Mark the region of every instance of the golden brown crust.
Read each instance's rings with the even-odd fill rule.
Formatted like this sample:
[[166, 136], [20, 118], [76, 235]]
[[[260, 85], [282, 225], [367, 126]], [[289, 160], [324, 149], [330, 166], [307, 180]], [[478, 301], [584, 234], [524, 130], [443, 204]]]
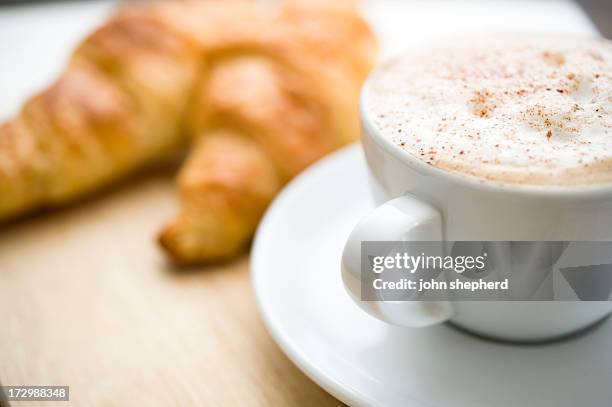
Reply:
[[[161, 235], [162, 245], [181, 263], [191, 264], [228, 258], [242, 250], [251, 237], [264, 210], [275, 195], [272, 181], [263, 182], [259, 173], [266, 167], [275, 169], [278, 185], [287, 181], [323, 155], [357, 138], [359, 133], [357, 103], [360, 86], [372, 64], [376, 47], [369, 28], [359, 17], [352, 2], [322, 5], [309, 2], [294, 1], [287, 3], [275, 13], [258, 14], [248, 7], [243, 12], [251, 13], [248, 20], [253, 24], [245, 33], [244, 26], [230, 30], [235, 36], [202, 36], [202, 45], [208, 49], [205, 73], [195, 90], [189, 125], [192, 134], [203, 141], [223, 128], [250, 144], [249, 152], [235, 148], [236, 159], [210, 153], [217, 165], [207, 167], [205, 178], [196, 183], [188, 174], [198, 173], [208, 148], [197, 148], [179, 178], [183, 207], [179, 216]], [[256, 198], [249, 193], [249, 187], [261, 183], [270, 187], [269, 192]], [[236, 176], [213, 184], [209, 177], [220, 176], [226, 168]], [[242, 171], [245, 167], [235, 168], [240, 160], [248, 162], [249, 171]], [[259, 160], [252, 160], [254, 149], [259, 149]], [[203, 25], [192, 32], [207, 32]]]
[[[18, 116], [0, 130], [0, 186], [3, 198], [0, 204], [0, 221], [40, 207], [60, 205], [164, 156], [186, 141], [181, 126], [189, 100], [189, 96], [199, 70], [199, 49], [191, 40], [164, 24], [146, 9], [121, 12], [87, 38], [76, 51], [67, 67], [58, 80], [46, 90], [27, 101]], [[19, 171], [8, 171], [8, 167], [21, 167]], [[15, 146], [21, 146], [16, 156]]]
[[245, 247], [269, 202], [280, 189], [282, 184], [277, 172], [267, 156], [255, 141], [238, 133], [225, 130], [210, 133], [199, 141], [181, 171], [178, 179], [183, 205], [181, 213], [160, 235], [160, 242], [164, 248], [170, 252], [179, 263], [188, 265], [200, 262], [204, 259], [208, 261], [218, 261], [230, 258]]
[[357, 103], [360, 86], [373, 62], [377, 46], [368, 27], [358, 15], [354, 1], [288, 0], [280, 6], [250, 2], [169, 1], [153, 6], [123, 9], [86, 39], [76, 51], [64, 73], [52, 87], [28, 101], [17, 118], [0, 128], [0, 196], [6, 197], [0, 203], [0, 220], [45, 205], [59, 205], [169, 154], [192, 139], [196, 145], [178, 179], [182, 201], [181, 213], [161, 235], [160, 242], [178, 261], [189, 264], [226, 258], [245, 248], [264, 210], [283, 184], [322, 155], [358, 137]]
[[254, 139], [274, 162], [283, 179], [288, 180], [308, 165], [335, 147], [335, 140], [328, 134], [329, 130], [326, 126], [324, 112], [313, 101], [310, 90], [289, 73], [267, 58], [250, 56], [233, 58], [213, 67], [209, 72], [207, 81], [202, 84], [191, 114], [193, 121], [193, 133], [203, 137], [210, 129], [223, 128], [234, 128]]

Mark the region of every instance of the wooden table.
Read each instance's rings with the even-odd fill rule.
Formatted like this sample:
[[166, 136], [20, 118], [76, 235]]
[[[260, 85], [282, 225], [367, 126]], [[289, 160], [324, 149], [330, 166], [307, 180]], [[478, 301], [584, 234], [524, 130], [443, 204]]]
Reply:
[[95, 198], [71, 209], [38, 217], [4, 229], [0, 235], [0, 379], [4, 385], [70, 385], [71, 402], [52, 405], [99, 406], [170, 406], [174, 405], [221, 406], [287, 406], [298, 405], [331, 406], [340, 404], [306, 377], [286, 358], [267, 333], [258, 314], [250, 284], [247, 256], [232, 263], [184, 272], [176, 269], [168, 262], [154, 241], [158, 227], [174, 212], [176, 204], [170, 175], [157, 174], [121, 187], [118, 191]]

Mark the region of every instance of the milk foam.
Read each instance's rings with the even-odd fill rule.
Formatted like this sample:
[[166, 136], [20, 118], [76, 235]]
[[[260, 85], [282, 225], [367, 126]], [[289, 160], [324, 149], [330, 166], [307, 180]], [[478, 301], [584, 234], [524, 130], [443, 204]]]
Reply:
[[405, 56], [384, 66], [373, 75], [367, 88], [364, 103], [376, 128], [399, 147], [433, 166], [496, 182], [549, 185], [581, 185], [612, 181], [612, 43], [604, 40], [557, 37], [498, 36], [484, 40], [473, 40], [435, 47]]

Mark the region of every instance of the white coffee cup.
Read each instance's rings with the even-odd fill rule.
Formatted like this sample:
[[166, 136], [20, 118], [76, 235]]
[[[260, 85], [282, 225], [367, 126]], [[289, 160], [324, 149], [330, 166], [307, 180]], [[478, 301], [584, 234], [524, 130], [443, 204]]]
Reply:
[[612, 240], [612, 186], [606, 185], [563, 187], [532, 187], [525, 185], [502, 185], [481, 181], [428, 165], [397, 146], [377, 130], [373, 123], [373, 114], [366, 110], [369, 84], [365, 84], [361, 102], [362, 142], [371, 175], [373, 196], [379, 206], [356, 226], [349, 237], [342, 258], [342, 274], [345, 287], [355, 302], [368, 313], [381, 320], [406, 327], [426, 327], [447, 321], [466, 330], [495, 339], [526, 342], [552, 340], [580, 331], [603, 319], [612, 312], [612, 301], [591, 302], [527, 301], [397, 302], [361, 301], [361, 241], [437, 240], [456, 241], [579, 241]]

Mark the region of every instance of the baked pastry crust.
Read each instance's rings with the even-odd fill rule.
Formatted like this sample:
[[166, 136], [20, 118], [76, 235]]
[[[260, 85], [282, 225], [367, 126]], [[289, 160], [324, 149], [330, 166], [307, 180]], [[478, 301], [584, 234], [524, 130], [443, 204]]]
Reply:
[[189, 264], [226, 259], [245, 249], [264, 211], [281, 186], [319, 157], [359, 137], [357, 105], [360, 87], [374, 61], [377, 43], [353, 1], [335, 2], [296, 0], [274, 5], [248, 2], [168, 1], [153, 6], [124, 8], [80, 44], [60, 78], [48, 89], [28, 100], [17, 117], [0, 127], [0, 221], [38, 208], [63, 204], [170, 155], [188, 144], [193, 147], [178, 177], [182, 206], [179, 214], [160, 234], [160, 243], [179, 262]]

